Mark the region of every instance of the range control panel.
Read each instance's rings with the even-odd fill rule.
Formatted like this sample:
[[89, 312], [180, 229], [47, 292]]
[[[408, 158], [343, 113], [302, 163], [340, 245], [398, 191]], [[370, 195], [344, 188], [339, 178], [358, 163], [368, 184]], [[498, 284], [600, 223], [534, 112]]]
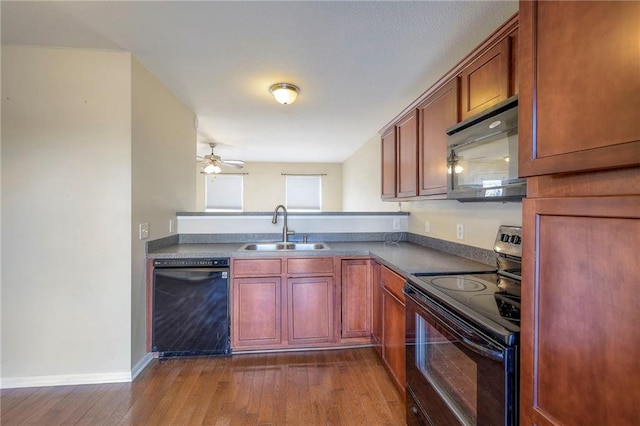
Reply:
[[518, 226], [507, 226], [503, 225], [499, 227], [497, 236], [494, 245], [494, 249], [497, 253], [509, 255], [522, 258], [522, 228]]
[[153, 263], [154, 267], [159, 268], [177, 268], [200, 267], [211, 267], [220, 268], [229, 267], [229, 258], [211, 258], [193, 259], [155, 259]]

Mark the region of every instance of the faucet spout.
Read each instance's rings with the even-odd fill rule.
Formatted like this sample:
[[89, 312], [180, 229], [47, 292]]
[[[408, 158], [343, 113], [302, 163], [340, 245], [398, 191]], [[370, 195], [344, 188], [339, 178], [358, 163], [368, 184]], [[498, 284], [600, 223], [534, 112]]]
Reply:
[[272, 219], [272, 223], [275, 224], [277, 223], [277, 219], [278, 211], [282, 208], [284, 220], [282, 235], [282, 242], [288, 242], [288, 236], [293, 234], [296, 232], [288, 229], [288, 223], [287, 225], [288, 220], [286, 207], [283, 205], [277, 205], [274, 211]]

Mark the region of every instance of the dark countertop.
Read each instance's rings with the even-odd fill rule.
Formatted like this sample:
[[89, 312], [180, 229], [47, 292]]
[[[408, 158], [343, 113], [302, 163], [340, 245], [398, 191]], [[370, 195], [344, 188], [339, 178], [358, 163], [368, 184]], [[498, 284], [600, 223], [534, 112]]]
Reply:
[[405, 276], [418, 273], [439, 274], [454, 274], [476, 272], [487, 272], [494, 271], [497, 267], [408, 242], [393, 243], [377, 242], [331, 242], [327, 244], [330, 250], [317, 251], [243, 252], [237, 250], [244, 244], [238, 243], [212, 244], [177, 244], [155, 250], [146, 256], [150, 258], [200, 258], [205, 257], [256, 258], [273, 257], [330, 256], [346, 257], [353, 256], [369, 256], [388, 267]]

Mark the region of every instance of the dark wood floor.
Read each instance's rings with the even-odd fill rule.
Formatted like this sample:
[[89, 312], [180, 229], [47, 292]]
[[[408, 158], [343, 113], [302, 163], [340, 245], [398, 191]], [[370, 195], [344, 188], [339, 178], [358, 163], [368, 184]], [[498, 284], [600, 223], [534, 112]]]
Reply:
[[404, 403], [373, 348], [359, 348], [323, 351], [236, 355], [222, 358], [199, 358], [153, 361], [133, 383], [13, 389], [2, 390], [0, 399], [1, 425], [165, 425], [404, 425]]

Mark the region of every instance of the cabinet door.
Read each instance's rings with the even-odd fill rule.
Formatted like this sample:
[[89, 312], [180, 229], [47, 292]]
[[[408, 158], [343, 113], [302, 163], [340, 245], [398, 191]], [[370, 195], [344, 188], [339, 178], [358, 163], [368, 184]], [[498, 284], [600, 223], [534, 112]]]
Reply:
[[640, 2], [539, 2], [521, 1], [520, 6], [520, 48], [519, 141], [519, 172], [521, 176], [528, 176], [629, 166], [640, 164], [640, 51], [637, 46], [640, 39]]
[[457, 79], [454, 79], [430, 96], [418, 107], [419, 115], [419, 195], [431, 195], [446, 194], [447, 190], [447, 140], [446, 129], [457, 123], [458, 119], [458, 102]]
[[508, 98], [510, 85], [510, 43], [511, 39], [507, 37], [471, 62], [468, 66], [463, 69], [460, 75], [461, 82], [461, 120], [467, 119]]
[[623, 197], [559, 198], [526, 199], [524, 203], [522, 313], [521, 424], [526, 425], [623, 425], [640, 424], [640, 385], [640, 358], [637, 353], [640, 346], [640, 292], [638, 288], [638, 254], [640, 250], [640, 196]]
[[381, 174], [382, 178], [381, 199], [392, 199], [396, 197], [396, 154], [396, 130], [394, 125], [390, 130], [382, 136], [381, 144], [382, 148]]
[[281, 303], [282, 297], [280, 277], [270, 277], [266, 278], [249, 278], [233, 279], [233, 340], [234, 348], [249, 346], [276, 345], [281, 344]]
[[369, 260], [342, 260], [341, 302], [342, 308], [342, 318], [341, 337], [346, 338], [367, 337], [371, 336], [371, 269]]
[[412, 197], [417, 195], [418, 145], [418, 115], [416, 109], [407, 114], [396, 124], [397, 132], [397, 194], [398, 198], [407, 197]]
[[382, 319], [383, 314], [382, 303], [382, 289], [380, 279], [380, 274], [381, 266], [376, 262], [372, 262], [372, 335], [375, 341], [379, 345], [382, 341]]
[[332, 277], [315, 277], [313, 278], [288, 278], [288, 301], [289, 337], [289, 344], [298, 344], [334, 342], [334, 283]]
[[398, 389], [404, 394], [406, 385], [405, 362], [405, 305], [395, 296], [384, 287], [382, 292], [383, 314], [382, 357]]

